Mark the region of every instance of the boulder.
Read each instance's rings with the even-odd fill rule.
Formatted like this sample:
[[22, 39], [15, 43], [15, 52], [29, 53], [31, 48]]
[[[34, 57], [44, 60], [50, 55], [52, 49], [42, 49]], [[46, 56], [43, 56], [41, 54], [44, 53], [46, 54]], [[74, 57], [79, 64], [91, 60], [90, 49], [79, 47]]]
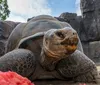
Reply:
[[4, 54], [5, 46], [6, 43], [8, 38], [12, 31], [16, 26], [16, 25], [20, 23], [17, 22], [7, 21], [0, 21], [0, 56], [2, 56]]
[[64, 12], [66, 13], [62, 13], [59, 17], [60, 19], [57, 19], [61, 21], [61, 19], [62, 17], [62, 21], [64, 21], [68, 23], [76, 30], [80, 37], [80, 29], [81, 23], [80, 25], [82, 18], [81, 16], [77, 16], [77, 14], [76, 13], [72, 13]]
[[75, 19], [77, 16], [77, 15], [78, 14], [74, 13], [65, 12], [63, 13], [58, 17], [65, 19], [67, 23], [69, 20]]
[[53, 17], [60, 21], [65, 22], [67, 21], [63, 18], [57, 17]]
[[93, 61], [97, 63], [100, 63], [100, 41], [93, 41], [95, 42], [90, 42], [89, 45], [89, 49], [90, 55]]
[[84, 53], [97, 64], [99, 64], [100, 62], [100, 41], [94, 41], [92, 42], [82, 42]]

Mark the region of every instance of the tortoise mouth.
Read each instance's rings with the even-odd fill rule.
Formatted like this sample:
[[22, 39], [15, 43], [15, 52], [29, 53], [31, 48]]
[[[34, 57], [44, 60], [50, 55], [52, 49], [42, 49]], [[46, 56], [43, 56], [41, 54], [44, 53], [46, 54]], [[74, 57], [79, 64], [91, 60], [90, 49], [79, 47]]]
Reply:
[[69, 38], [65, 40], [62, 41], [61, 44], [62, 45], [64, 46], [66, 50], [66, 54], [71, 54], [72, 53], [77, 49], [78, 39], [77, 37], [74, 37], [70, 39]]
[[77, 45], [64, 45], [65, 49], [66, 49], [66, 53], [64, 54], [68, 54], [67, 55], [72, 53], [77, 49]]

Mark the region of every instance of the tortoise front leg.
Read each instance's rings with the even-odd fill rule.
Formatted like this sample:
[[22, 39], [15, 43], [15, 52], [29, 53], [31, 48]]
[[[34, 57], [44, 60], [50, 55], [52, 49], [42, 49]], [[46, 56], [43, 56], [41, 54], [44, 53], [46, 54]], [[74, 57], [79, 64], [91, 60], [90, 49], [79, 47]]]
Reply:
[[60, 61], [59, 62], [57, 65], [56, 69], [60, 75], [64, 77], [66, 79], [76, 82], [83, 82], [86, 83], [84, 82], [89, 83], [95, 82], [93, 83], [97, 82], [97, 70], [96, 66], [92, 60], [91, 60], [85, 55], [81, 52], [77, 50], [72, 54], [72, 55]]
[[34, 71], [36, 66], [35, 59], [35, 58], [32, 52], [28, 50], [24, 49], [17, 49], [15, 50], [14, 50], [6, 54], [0, 58], [0, 71], [12, 71], [16, 72], [21, 75], [25, 77], [29, 77]]

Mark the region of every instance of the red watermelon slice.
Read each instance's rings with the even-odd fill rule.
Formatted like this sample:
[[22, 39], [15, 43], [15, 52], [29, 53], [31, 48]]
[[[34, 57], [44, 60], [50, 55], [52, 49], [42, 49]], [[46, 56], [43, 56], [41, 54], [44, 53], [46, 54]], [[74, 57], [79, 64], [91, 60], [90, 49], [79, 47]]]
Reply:
[[0, 72], [0, 85], [33, 85], [35, 84], [31, 83], [32, 82], [25, 77], [22, 77], [22, 76], [14, 72], [9, 71], [7, 72]]

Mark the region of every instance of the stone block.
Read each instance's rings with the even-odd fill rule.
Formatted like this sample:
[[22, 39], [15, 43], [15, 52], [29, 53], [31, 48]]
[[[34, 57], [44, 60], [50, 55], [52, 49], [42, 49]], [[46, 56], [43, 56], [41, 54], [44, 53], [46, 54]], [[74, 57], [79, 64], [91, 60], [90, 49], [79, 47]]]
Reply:
[[100, 41], [93, 41], [95, 42], [90, 42], [89, 45], [89, 52], [91, 57], [94, 62], [99, 63], [100, 63]]

